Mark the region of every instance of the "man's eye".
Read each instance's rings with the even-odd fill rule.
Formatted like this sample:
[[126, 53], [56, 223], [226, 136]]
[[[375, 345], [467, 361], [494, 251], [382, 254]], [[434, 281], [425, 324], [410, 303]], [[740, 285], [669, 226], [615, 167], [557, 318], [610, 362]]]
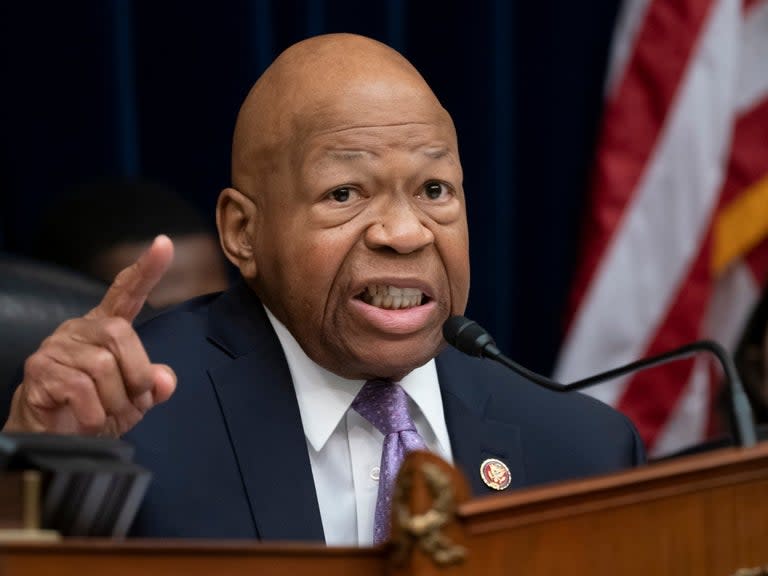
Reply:
[[427, 182], [424, 186], [424, 190], [423, 195], [432, 200], [436, 200], [442, 197], [447, 191], [447, 187], [443, 184], [439, 182]]
[[329, 193], [329, 197], [337, 202], [341, 203], [346, 202], [350, 199], [351, 194], [351, 190], [347, 187], [343, 187], [334, 190]]

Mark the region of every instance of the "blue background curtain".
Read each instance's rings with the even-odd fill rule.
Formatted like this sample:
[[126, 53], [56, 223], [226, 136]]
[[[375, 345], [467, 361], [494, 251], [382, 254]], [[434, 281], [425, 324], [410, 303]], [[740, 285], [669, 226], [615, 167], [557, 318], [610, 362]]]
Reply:
[[0, 6], [1, 81], [0, 100], [0, 249], [23, 254], [34, 238], [42, 209], [77, 183], [104, 176], [137, 176], [167, 182], [212, 216], [217, 193], [229, 183], [230, 140], [238, 108], [248, 89], [277, 53], [295, 41], [317, 33], [346, 31], [366, 34], [399, 49], [420, 70], [456, 121], [465, 176], [471, 237], [472, 281], [469, 315], [491, 330], [503, 350], [535, 370], [550, 371], [561, 338], [565, 300], [576, 261], [580, 225], [602, 100], [603, 79], [618, 0], [464, 1], [243, 0], [226, 2], [134, 0], [8, 1]]

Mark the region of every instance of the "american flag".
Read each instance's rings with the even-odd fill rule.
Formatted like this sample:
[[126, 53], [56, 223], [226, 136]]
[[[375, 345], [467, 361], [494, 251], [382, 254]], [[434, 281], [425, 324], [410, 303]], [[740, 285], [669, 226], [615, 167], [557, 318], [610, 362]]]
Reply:
[[[573, 288], [568, 327], [555, 372], [556, 379], [567, 382], [699, 339], [713, 337], [732, 351], [768, 276], [768, 0], [626, 0], [614, 34], [601, 133], [579, 265]], [[658, 456], [705, 440], [713, 430], [713, 403], [721, 379], [705, 355], [604, 383], [587, 392], [625, 412], [639, 429], [650, 455]]]

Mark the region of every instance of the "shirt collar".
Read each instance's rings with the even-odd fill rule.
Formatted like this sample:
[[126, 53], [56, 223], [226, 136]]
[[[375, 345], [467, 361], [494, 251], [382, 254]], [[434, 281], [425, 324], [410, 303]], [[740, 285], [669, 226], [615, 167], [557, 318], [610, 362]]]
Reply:
[[[320, 452], [342, 419], [365, 382], [364, 380], [349, 380], [330, 372], [309, 358], [290, 332], [265, 306], [266, 312], [284, 351], [295, 389], [305, 435], [315, 451]], [[426, 364], [413, 370], [399, 382], [421, 412], [434, 433], [444, 453], [450, 454], [450, 443], [445, 425], [441, 398], [434, 358]]]

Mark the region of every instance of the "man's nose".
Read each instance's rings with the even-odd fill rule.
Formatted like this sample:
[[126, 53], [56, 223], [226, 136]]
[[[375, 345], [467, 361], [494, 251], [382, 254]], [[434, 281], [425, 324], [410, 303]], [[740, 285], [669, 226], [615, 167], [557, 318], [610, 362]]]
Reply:
[[400, 254], [408, 254], [419, 250], [434, 242], [434, 234], [422, 219], [426, 217], [407, 201], [403, 199], [392, 199], [382, 205], [377, 212], [373, 221], [366, 231], [365, 240], [367, 246], [372, 249], [389, 248]]

